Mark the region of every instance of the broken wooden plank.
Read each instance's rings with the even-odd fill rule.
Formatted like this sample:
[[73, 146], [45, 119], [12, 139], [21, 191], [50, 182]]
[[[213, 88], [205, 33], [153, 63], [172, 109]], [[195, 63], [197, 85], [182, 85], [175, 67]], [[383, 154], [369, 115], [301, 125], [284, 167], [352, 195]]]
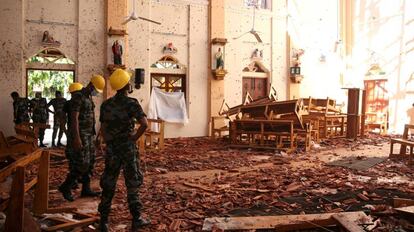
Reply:
[[396, 211], [401, 213], [410, 214], [414, 216], [414, 206], [409, 206], [407, 207], [403, 207], [394, 209], [396, 210]]
[[213, 193], [214, 192], [216, 191], [213, 190], [208, 188], [201, 185], [191, 183], [185, 182], [184, 181], [183, 185], [188, 187], [200, 189], [205, 191]]
[[25, 232], [41, 232], [40, 226], [34, 218], [28, 209], [24, 209], [23, 230]]
[[15, 175], [13, 179], [12, 186], [10, 194], [11, 198], [10, 199], [10, 203], [7, 211], [7, 215], [5, 225], [5, 231], [21, 232], [23, 231], [24, 199], [24, 189], [25, 171], [25, 167], [17, 167]]
[[332, 213], [322, 214], [298, 215], [270, 216], [246, 217], [206, 218], [203, 225], [203, 231], [211, 231], [213, 227], [215, 227], [224, 230], [243, 230], [266, 229], [273, 229], [285, 231], [294, 230], [306, 229], [318, 227], [323, 226], [332, 226], [337, 225], [337, 221], [332, 218], [333, 215], [352, 215], [353, 218], [359, 218], [366, 217], [365, 212], [347, 212], [345, 213], [340, 213], [336, 214]]
[[393, 206], [396, 208], [411, 206], [414, 206], [414, 200], [410, 199], [398, 198], [394, 198], [393, 201]]
[[85, 219], [84, 219], [74, 222], [69, 222], [53, 226], [49, 227], [44, 229], [44, 231], [53, 231], [68, 230], [73, 229], [79, 227], [83, 227], [94, 223], [94, 222], [98, 220], [97, 218], [93, 217]]
[[333, 215], [332, 218], [336, 220], [340, 225], [342, 228], [349, 232], [364, 232], [364, 230], [357, 224], [355, 220], [350, 218], [346, 215], [342, 214], [336, 214], [338, 215]]
[[20, 159], [12, 163], [5, 168], [1, 170], [0, 171], [0, 182], [3, 181], [15, 171], [18, 166], [25, 166], [35, 160], [39, 159], [42, 153], [42, 150], [39, 149], [28, 155], [24, 156]]

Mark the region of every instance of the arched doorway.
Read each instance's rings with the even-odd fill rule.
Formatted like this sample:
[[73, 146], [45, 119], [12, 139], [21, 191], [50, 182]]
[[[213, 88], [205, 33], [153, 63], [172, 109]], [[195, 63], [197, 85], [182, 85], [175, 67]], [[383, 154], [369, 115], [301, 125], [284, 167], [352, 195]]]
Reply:
[[[58, 49], [51, 47], [47, 47], [42, 49], [37, 53], [26, 61], [26, 95], [28, 99], [34, 98], [36, 92], [41, 92], [43, 96], [49, 103], [51, 99], [55, 98], [55, 92], [59, 90], [66, 99], [70, 99], [70, 94], [68, 93], [69, 85], [75, 81], [75, 71], [76, 67], [74, 62], [68, 58]], [[53, 130], [48, 128], [45, 132], [44, 144], [51, 144]], [[54, 118], [52, 113], [49, 113], [49, 120], [48, 124], [52, 127], [54, 124]], [[65, 143], [67, 137], [63, 136], [61, 142]], [[51, 110], [55, 110], [51, 106]]]
[[66, 98], [69, 98], [68, 91], [69, 85], [75, 81], [75, 63], [64, 55], [62, 52], [55, 48], [44, 48], [26, 61], [26, 93], [28, 98], [34, 97], [34, 92], [42, 92], [42, 96], [49, 100], [55, 97], [55, 91], [61, 91]]

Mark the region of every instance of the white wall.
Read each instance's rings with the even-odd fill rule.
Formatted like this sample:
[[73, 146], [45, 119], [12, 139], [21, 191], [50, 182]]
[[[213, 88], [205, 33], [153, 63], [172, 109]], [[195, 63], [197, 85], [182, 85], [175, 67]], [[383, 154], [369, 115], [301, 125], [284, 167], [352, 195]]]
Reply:
[[[50, 1], [46, 0], [7, 0], [0, 3], [0, 19], [4, 24], [0, 29], [0, 41], [3, 46], [3, 51], [0, 55], [0, 98], [1, 104], [0, 112], [2, 116], [0, 122], [0, 128], [7, 135], [13, 134], [12, 109], [12, 101], [8, 94], [13, 91], [17, 91], [24, 96], [26, 92], [26, 82], [25, 63], [27, 59], [34, 55], [42, 49], [41, 41], [43, 33], [46, 29], [54, 39], [61, 42], [60, 50], [76, 63], [76, 80], [86, 85], [92, 74], [103, 74], [105, 70], [104, 53], [105, 49], [104, 44], [105, 28], [104, 9], [104, 1], [98, 0], [91, 0], [87, 1], [75, 0]], [[96, 99], [96, 104], [100, 103], [102, 99]]]
[[231, 106], [237, 105], [242, 103], [242, 83], [243, 69], [252, 62], [251, 55], [256, 48], [263, 51], [263, 58], [262, 62], [266, 68], [270, 71], [272, 85], [276, 88], [280, 100], [287, 99], [286, 50], [286, 1], [273, 1], [272, 10], [256, 10], [256, 15], [255, 30], [259, 31], [263, 42], [259, 44], [253, 35], [247, 34], [238, 39], [233, 39], [252, 29], [253, 17], [253, 9], [245, 7], [243, 0], [226, 0], [225, 23], [225, 29], [226, 37], [229, 42], [226, 46], [225, 63], [225, 67], [228, 72], [225, 78], [225, 100]]
[[[341, 90], [342, 85], [340, 75], [343, 70], [339, 47], [335, 52], [335, 43], [339, 38], [339, 22], [337, 4], [337, 0], [316, 0], [312, 1], [300, 0], [294, 0], [289, 2], [289, 20], [288, 18], [289, 25], [288, 30], [291, 41], [291, 47], [297, 49], [303, 49], [305, 52], [301, 59], [301, 74], [305, 77], [299, 85], [299, 96], [294, 96], [297, 98], [301, 97], [326, 98], [328, 97], [336, 99], [338, 103], [343, 103], [346, 99], [344, 90]], [[321, 61], [321, 56], [325, 56], [325, 61]]]
[[185, 125], [178, 124], [166, 123], [165, 132], [167, 137], [182, 137], [205, 136], [208, 134], [207, 101], [208, 55], [208, 1], [181, 1], [177, 0], [163, 1], [138, 1], [138, 14], [161, 22], [160, 26], [139, 20], [128, 24], [128, 55], [127, 66], [133, 68], [144, 68], [146, 71], [145, 83], [140, 90], [136, 90], [133, 94], [141, 103], [146, 112], [148, 109], [148, 104], [150, 97], [150, 66], [158, 60], [164, 55], [162, 51], [163, 47], [170, 42], [179, 50], [173, 56], [186, 66], [187, 74], [187, 99], [189, 118], [189, 123]]

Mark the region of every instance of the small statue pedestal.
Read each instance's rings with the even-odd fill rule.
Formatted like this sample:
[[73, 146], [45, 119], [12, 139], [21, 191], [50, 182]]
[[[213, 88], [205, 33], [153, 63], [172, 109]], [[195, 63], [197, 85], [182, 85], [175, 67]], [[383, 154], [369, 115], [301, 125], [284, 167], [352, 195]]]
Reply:
[[228, 73], [227, 70], [223, 69], [214, 69], [216, 70], [212, 70], [213, 75], [216, 80], [223, 80], [226, 74]]
[[118, 65], [112, 64], [108, 64], [107, 67], [107, 69], [111, 75], [112, 73], [113, 72], [117, 69], [121, 69], [125, 70], [126, 68], [126, 66], [124, 65]]
[[302, 79], [303, 81], [304, 76], [302, 75], [291, 75], [290, 78], [293, 83], [301, 83]]

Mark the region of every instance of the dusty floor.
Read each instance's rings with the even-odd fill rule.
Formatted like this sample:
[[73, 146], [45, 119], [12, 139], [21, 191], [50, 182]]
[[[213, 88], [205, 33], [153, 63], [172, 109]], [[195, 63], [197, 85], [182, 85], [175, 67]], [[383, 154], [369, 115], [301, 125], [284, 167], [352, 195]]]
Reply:
[[[353, 141], [342, 139], [328, 140], [308, 153], [290, 154], [265, 151], [229, 149], [224, 141], [212, 141], [207, 138], [177, 139], [167, 141], [166, 150], [141, 154], [141, 166], [145, 174], [145, 180], [141, 193], [145, 216], [151, 218], [152, 225], [141, 231], [200, 231], [204, 218], [216, 216], [259, 215], [272, 215], [329, 212], [353, 211], [355, 210], [378, 211], [386, 209], [394, 196], [414, 199], [414, 169], [409, 168], [404, 161], [386, 160], [366, 170], [355, 170], [347, 168], [327, 165], [326, 163], [347, 157], [355, 157], [355, 160], [366, 160], [372, 157], [389, 157], [389, 139], [371, 135], [369, 138]], [[64, 180], [67, 168], [65, 161], [54, 158], [52, 164], [50, 190], [51, 188], [51, 206], [76, 206], [82, 211], [95, 214], [100, 198], [79, 198], [79, 190], [75, 191], [76, 200], [71, 203], [65, 202], [56, 187]], [[119, 178], [117, 192], [113, 201], [110, 227], [115, 231], [128, 231], [130, 224], [130, 217], [126, 201], [126, 189], [122, 177]], [[99, 190], [99, 178], [103, 170], [103, 158], [98, 156], [93, 186]], [[358, 193], [365, 195], [368, 199], [363, 200], [358, 197]]]

